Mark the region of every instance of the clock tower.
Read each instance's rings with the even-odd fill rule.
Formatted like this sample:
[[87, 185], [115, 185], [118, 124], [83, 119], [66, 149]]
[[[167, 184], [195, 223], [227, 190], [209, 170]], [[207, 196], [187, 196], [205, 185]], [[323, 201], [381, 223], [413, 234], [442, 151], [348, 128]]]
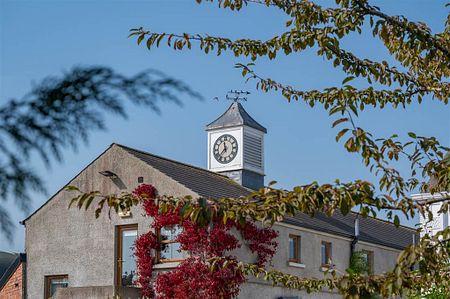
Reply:
[[234, 101], [226, 111], [218, 118], [207, 126], [206, 129], [208, 136], [208, 170], [220, 173], [231, 178], [241, 185], [250, 189], [256, 190], [264, 186], [264, 134], [268, 133], [265, 128], [253, 119], [245, 110], [239, 101]]

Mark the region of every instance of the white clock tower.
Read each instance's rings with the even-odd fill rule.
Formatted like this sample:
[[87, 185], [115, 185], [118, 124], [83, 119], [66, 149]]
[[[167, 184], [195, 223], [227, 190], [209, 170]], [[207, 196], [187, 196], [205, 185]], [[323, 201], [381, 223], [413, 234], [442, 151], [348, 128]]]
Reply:
[[243, 186], [251, 189], [256, 190], [264, 186], [264, 134], [268, 133], [264, 127], [257, 122], [249, 115], [238, 101], [234, 101], [228, 109], [218, 118], [207, 126], [208, 140], [208, 170], [223, 174], [231, 178]]

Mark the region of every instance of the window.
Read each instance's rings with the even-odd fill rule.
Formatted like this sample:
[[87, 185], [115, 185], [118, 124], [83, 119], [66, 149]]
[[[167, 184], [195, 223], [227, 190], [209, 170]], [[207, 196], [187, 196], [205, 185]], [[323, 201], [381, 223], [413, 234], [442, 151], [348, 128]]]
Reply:
[[47, 299], [52, 297], [56, 292], [59, 288], [67, 288], [68, 286], [68, 275], [54, 275], [50, 276], [45, 276], [45, 298]]
[[301, 246], [301, 240], [300, 236], [294, 235], [289, 235], [289, 261], [291, 262], [300, 263], [301, 261], [301, 254], [300, 256], [301, 250], [300, 251]]
[[373, 251], [363, 250], [362, 253], [362, 258], [364, 259], [367, 266], [368, 274], [370, 274], [374, 273], [374, 256]]
[[116, 284], [122, 286], [131, 286], [137, 284], [136, 267], [136, 259], [134, 254], [135, 250], [134, 244], [136, 240], [137, 236], [137, 224], [133, 224], [129, 225], [117, 226], [117, 262], [116, 267], [117, 279]]
[[184, 256], [180, 249], [180, 243], [176, 241], [177, 236], [181, 233], [181, 228], [177, 225], [169, 225], [171, 226], [166, 226], [162, 228], [159, 232], [159, 237], [161, 244], [161, 250], [156, 254], [158, 254], [157, 258], [160, 263], [171, 262], [175, 262], [184, 259]]
[[321, 246], [321, 262], [322, 266], [329, 266], [331, 265], [332, 257], [332, 246], [331, 242], [328, 242], [322, 241]]

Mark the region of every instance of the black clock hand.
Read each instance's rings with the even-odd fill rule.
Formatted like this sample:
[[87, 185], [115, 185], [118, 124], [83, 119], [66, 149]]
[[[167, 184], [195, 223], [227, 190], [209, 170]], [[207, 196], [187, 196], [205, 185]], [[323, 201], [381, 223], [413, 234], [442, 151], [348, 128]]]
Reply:
[[225, 142], [224, 144], [224, 148], [221, 153], [221, 155], [228, 150], [227, 149]]

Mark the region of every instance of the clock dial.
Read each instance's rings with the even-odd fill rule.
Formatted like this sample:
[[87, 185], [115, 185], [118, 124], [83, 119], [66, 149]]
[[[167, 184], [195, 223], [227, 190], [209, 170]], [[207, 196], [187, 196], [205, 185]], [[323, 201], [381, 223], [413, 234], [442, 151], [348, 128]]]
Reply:
[[236, 140], [233, 136], [228, 134], [224, 134], [219, 137], [215, 142], [213, 148], [213, 153], [214, 157], [219, 163], [226, 164], [230, 162], [236, 157], [238, 149], [238, 144]]

